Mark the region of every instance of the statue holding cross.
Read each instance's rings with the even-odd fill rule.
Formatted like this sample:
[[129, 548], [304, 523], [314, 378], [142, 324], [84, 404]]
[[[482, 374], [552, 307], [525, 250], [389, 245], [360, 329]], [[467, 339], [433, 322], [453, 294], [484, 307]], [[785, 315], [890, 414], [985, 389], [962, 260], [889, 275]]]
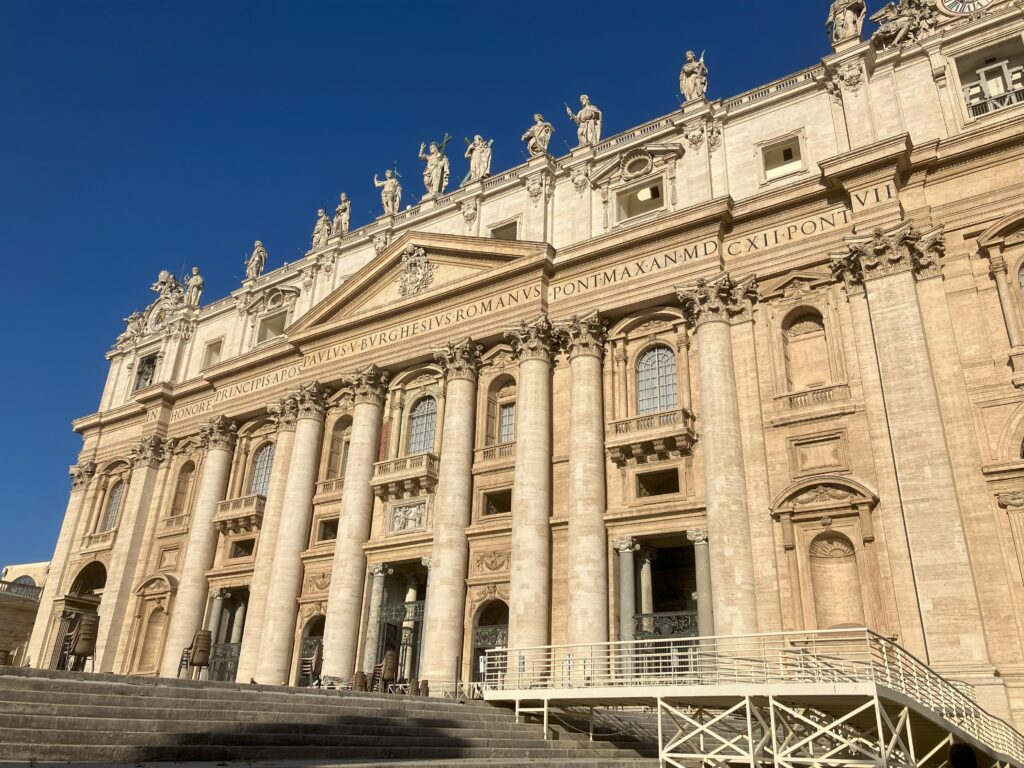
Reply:
[[445, 149], [451, 138], [447, 133], [441, 143], [433, 142], [429, 143], [429, 150], [425, 152], [427, 145], [422, 142], [419, 153], [419, 158], [425, 161], [426, 165], [423, 172], [423, 180], [428, 194], [436, 197], [443, 194], [448, 183], [450, 174], [450, 163], [445, 153]]

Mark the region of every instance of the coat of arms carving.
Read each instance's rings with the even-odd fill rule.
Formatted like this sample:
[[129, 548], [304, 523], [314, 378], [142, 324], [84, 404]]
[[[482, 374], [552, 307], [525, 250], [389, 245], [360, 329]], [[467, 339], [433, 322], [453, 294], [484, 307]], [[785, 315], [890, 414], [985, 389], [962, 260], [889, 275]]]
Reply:
[[402, 254], [402, 271], [399, 277], [399, 287], [401, 296], [405, 297], [414, 295], [423, 291], [430, 285], [433, 279], [434, 265], [430, 263], [423, 248], [410, 246]]

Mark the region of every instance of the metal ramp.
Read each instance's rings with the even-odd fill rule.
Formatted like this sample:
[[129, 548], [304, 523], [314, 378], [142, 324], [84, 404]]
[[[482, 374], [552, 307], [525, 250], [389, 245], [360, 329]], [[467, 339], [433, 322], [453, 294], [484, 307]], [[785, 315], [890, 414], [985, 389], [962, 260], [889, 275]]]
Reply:
[[648, 706], [657, 711], [659, 760], [662, 766], [723, 768], [742, 765], [751, 768], [946, 768], [948, 747], [956, 741], [972, 745], [985, 768], [1024, 768], [1024, 735], [977, 705], [970, 687], [948, 681], [900, 646], [868, 630], [841, 630], [722, 637], [676, 638], [587, 645], [547, 646], [512, 650], [494, 649], [486, 654], [483, 690], [486, 701], [514, 703], [517, 713], [538, 713], [547, 723], [550, 710], [573, 707]]

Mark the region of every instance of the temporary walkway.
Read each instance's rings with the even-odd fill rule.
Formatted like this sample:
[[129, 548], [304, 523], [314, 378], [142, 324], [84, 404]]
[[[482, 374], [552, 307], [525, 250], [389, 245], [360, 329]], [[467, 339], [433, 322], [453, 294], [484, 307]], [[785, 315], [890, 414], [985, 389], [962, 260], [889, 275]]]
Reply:
[[1004, 721], [980, 708], [969, 686], [948, 681], [898, 645], [868, 630], [834, 630], [725, 637], [673, 638], [588, 645], [568, 645], [489, 651], [485, 661], [484, 697], [488, 702], [514, 702], [517, 713], [541, 713], [547, 725], [549, 710], [572, 707], [647, 706], [657, 709], [659, 755], [661, 766], [748, 766], [752, 768], [842, 768], [869, 767], [943, 768], [952, 742], [972, 744], [986, 768], [1024, 768], [1024, 736]]

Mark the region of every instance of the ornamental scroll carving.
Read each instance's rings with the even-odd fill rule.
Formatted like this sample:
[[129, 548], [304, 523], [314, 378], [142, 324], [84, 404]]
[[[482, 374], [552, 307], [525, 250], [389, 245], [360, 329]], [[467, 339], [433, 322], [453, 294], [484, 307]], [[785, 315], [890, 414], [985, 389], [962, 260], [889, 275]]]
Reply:
[[79, 490], [86, 487], [96, 471], [96, 463], [89, 461], [70, 467], [69, 472], [73, 490]]
[[162, 462], [165, 456], [165, 445], [163, 440], [155, 435], [141, 440], [131, 448], [130, 463], [134, 466], [144, 465], [151, 467], [156, 467]]
[[546, 314], [542, 315], [532, 321], [522, 321], [519, 325], [505, 330], [504, 335], [510, 342], [514, 354], [520, 361], [533, 359], [550, 362], [555, 343], [554, 330]]
[[390, 377], [389, 372], [373, 364], [348, 377], [345, 384], [352, 390], [355, 404], [366, 403], [371, 403], [379, 406], [383, 404], [386, 394], [386, 387]]
[[792, 499], [792, 503], [796, 505], [803, 505], [822, 504], [836, 502], [845, 502], [855, 498], [855, 494], [848, 490], [833, 486], [819, 485], [796, 496]]
[[594, 311], [582, 317], [575, 315], [567, 322], [558, 326], [556, 332], [560, 346], [564, 349], [571, 359], [580, 356], [589, 356], [602, 358], [607, 337], [607, 322], [602, 319], [598, 312]]
[[325, 593], [330, 586], [332, 578], [331, 572], [327, 571], [324, 572], [307, 574], [305, 585], [305, 592], [312, 593]]
[[696, 328], [708, 322], [729, 322], [739, 319], [749, 319], [752, 308], [759, 298], [755, 277], [751, 276], [739, 281], [734, 280], [728, 273], [724, 272], [709, 280], [701, 278], [691, 287], [676, 287], [677, 294], [686, 323]]
[[449, 342], [442, 348], [434, 353], [435, 360], [439, 363], [447, 381], [458, 379], [474, 381], [481, 365], [482, 346], [475, 343], [470, 337], [458, 342]]
[[200, 430], [200, 441], [203, 447], [208, 450], [216, 449], [233, 451], [237, 435], [237, 423], [223, 416], [217, 416], [202, 426]]
[[433, 281], [434, 266], [428, 259], [425, 251], [422, 247], [410, 246], [401, 254], [402, 268], [398, 280], [400, 295], [406, 297], [415, 295], [427, 289]]
[[847, 252], [831, 254], [831, 268], [835, 278], [844, 281], [848, 289], [861, 285], [864, 281], [912, 270], [919, 279], [938, 275], [944, 250], [944, 239], [942, 227], [934, 227], [923, 233], [915, 229], [912, 222], [907, 221], [889, 229], [876, 228], [868, 235], [854, 235], [844, 238], [847, 246]]
[[500, 600], [508, 603], [509, 599], [509, 586], [506, 584], [488, 584], [486, 585], [474, 586], [469, 589], [468, 601], [469, 605], [470, 617], [474, 616], [478, 607], [484, 603], [494, 600]]
[[510, 551], [506, 550], [483, 552], [477, 554], [474, 561], [475, 571], [478, 573], [486, 573], [507, 572], [510, 567]]
[[298, 408], [294, 396], [287, 396], [267, 406], [267, 411], [278, 431], [294, 431], [298, 415]]
[[323, 419], [326, 413], [327, 405], [327, 399], [333, 390], [315, 381], [301, 386], [293, 395], [298, 418], [306, 418]]

